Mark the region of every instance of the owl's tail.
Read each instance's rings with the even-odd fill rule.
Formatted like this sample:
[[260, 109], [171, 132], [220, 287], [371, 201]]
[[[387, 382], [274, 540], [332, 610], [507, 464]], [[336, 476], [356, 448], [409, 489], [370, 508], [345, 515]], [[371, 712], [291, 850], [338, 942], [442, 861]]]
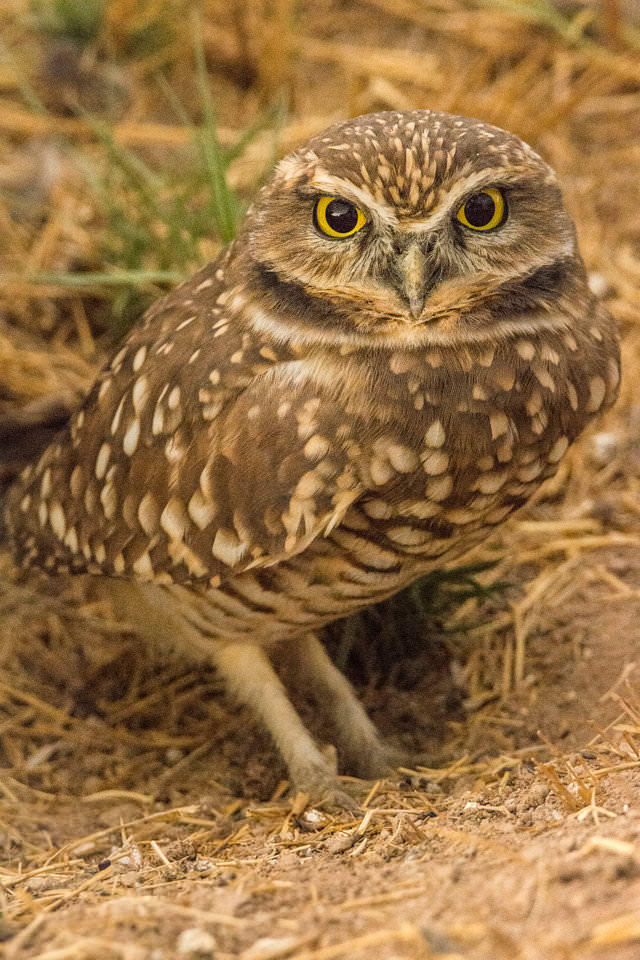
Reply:
[[3, 503], [8, 490], [21, 471], [30, 463], [35, 462], [61, 429], [66, 425], [77, 403], [76, 398], [64, 395], [47, 398], [33, 402], [21, 409], [0, 413], [0, 543], [4, 538], [4, 512]]

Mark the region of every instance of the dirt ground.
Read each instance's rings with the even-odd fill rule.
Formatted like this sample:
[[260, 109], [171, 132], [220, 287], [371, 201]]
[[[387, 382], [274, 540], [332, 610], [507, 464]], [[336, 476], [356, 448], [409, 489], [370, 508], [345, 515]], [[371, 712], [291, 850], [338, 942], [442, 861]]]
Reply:
[[[389, 736], [440, 718], [441, 749], [454, 757], [446, 764], [361, 788], [362, 814], [335, 813], [282, 798], [277, 756], [250, 719], [216, 695], [215, 678], [186, 672], [180, 663], [133, 666], [121, 646], [108, 664], [71, 663], [74, 680], [69, 690], [64, 662], [39, 663], [29, 684], [14, 675], [0, 686], [15, 715], [44, 745], [3, 783], [4, 890], [12, 906], [4, 956], [14, 958], [123, 958], [158, 960], [176, 957], [305, 958], [535, 958], [636, 958], [640, 947], [640, 800], [640, 704], [637, 641], [640, 612], [640, 552], [635, 549], [595, 551], [581, 561], [585, 585], [549, 617], [556, 623], [528, 644], [525, 688], [482, 708], [455, 701], [450, 669], [408, 690], [385, 687], [360, 690], [373, 715]], [[51, 612], [60, 601], [37, 598], [22, 632], [46, 632], [46, 623], [74, 632], [70, 597], [62, 615]], [[601, 571], [611, 569], [628, 590], [602, 582]], [[38, 684], [50, 688], [46, 702], [30, 693]], [[24, 616], [25, 597], [13, 601], [13, 615]], [[4, 728], [19, 743], [16, 726], [5, 719]], [[76, 716], [62, 712], [73, 699]], [[54, 790], [39, 787], [42, 782], [61, 784]], [[79, 605], [77, 617], [91, 616]]]
[[[202, 3], [203, 36], [221, 136], [232, 142], [279, 95], [286, 106], [275, 153], [280, 154], [335, 118], [374, 109], [430, 106], [494, 121], [528, 138], [559, 170], [592, 282], [619, 322], [623, 340], [623, 385], [619, 405], [575, 446], [554, 481], [471, 559], [493, 563], [476, 578], [487, 589], [456, 603], [449, 594], [390, 651], [375, 634], [350, 659], [347, 671], [384, 736], [434, 759], [385, 782], [353, 784], [361, 809], [353, 815], [289, 796], [283, 767], [265, 732], [224, 696], [214, 672], [148, 646], [112, 615], [108, 594], [84, 578], [53, 582], [14, 569], [6, 551], [0, 556], [0, 956], [8, 960], [333, 960], [635, 960], [640, 954], [640, 410], [635, 384], [640, 368], [640, 79], [637, 5], [398, 0], [216, 4]], [[185, 126], [172, 125], [159, 107], [153, 77], [160, 68], [188, 106], [195, 95], [182, 0], [107, 0], [102, 28], [62, 76], [51, 50], [61, 42], [28, 14], [38, 6], [12, 0], [0, 12], [6, 56], [0, 64], [0, 413], [47, 395], [82, 396], [114, 337], [104, 330], [113, 295], [100, 287], [72, 291], [50, 274], [102, 269], [105, 216], [69, 162], [70, 145], [98, 168], [106, 156], [84, 114], [99, 111], [106, 82], [119, 90], [112, 122], [118, 140], [161, 166], [184, 161]], [[272, 135], [255, 140], [230, 168], [230, 180], [247, 196], [271, 160]], [[171, 38], [143, 55], [131, 55], [133, 26], [159, 27], [154, 17], [173, 17]], [[70, 103], [69, 90], [91, 98], [84, 111]], [[214, 235], [200, 250], [209, 257], [221, 245]], [[298, 705], [316, 734], [312, 704]]]

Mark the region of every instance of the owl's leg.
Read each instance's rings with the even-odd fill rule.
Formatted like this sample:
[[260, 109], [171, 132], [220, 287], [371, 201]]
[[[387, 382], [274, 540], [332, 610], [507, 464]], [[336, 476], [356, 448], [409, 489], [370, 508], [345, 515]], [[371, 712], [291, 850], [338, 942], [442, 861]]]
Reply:
[[226, 641], [211, 651], [210, 658], [223, 677], [229, 692], [259, 716], [271, 734], [286, 763], [295, 788], [316, 797], [326, 796], [339, 806], [354, 808], [354, 801], [340, 787], [335, 770], [317, 747], [288, 698], [284, 688], [265, 652], [260, 646], [244, 641], [232, 642]]
[[368, 779], [389, 775], [403, 760], [403, 756], [382, 741], [373, 723], [368, 716], [350, 683], [332, 662], [321, 642], [314, 635], [308, 635], [291, 643], [287, 649], [288, 658], [295, 665], [296, 679], [316, 697], [319, 708], [335, 729], [338, 752], [346, 770], [356, 776]]
[[116, 615], [130, 623], [156, 644], [162, 642], [213, 664], [221, 675], [229, 692], [261, 719], [271, 734], [284, 759], [295, 788], [317, 800], [326, 797], [336, 805], [348, 809], [354, 809], [357, 805], [340, 784], [335, 768], [317, 747], [289, 699], [263, 648], [251, 642], [214, 639], [207, 631], [208, 623], [201, 619], [192, 594], [179, 587], [166, 588], [151, 584], [96, 578], [96, 586], [103, 589], [110, 599]]

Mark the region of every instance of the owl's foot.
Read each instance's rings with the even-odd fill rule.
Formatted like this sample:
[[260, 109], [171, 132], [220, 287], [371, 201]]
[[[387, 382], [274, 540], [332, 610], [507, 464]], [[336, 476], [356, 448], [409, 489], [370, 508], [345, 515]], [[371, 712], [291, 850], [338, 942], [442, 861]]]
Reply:
[[329, 770], [312, 769], [308, 765], [304, 771], [292, 772], [293, 786], [293, 793], [303, 794], [307, 797], [310, 805], [319, 805], [331, 809], [353, 813], [360, 813], [361, 807], [358, 798], [363, 796], [366, 786], [360, 782], [354, 783], [343, 783], [333, 771]]
[[352, 743], [347, 756], [343, 750], [344, 767], [350, 774], [364, 780], [375, 780], [383, 778], [396, 778], [398, 774], [398, 767], [410, 765], [413, 760], [405, 751], [376, 739], [373, 743], [369, 742], [364, 749], [354, 750]]

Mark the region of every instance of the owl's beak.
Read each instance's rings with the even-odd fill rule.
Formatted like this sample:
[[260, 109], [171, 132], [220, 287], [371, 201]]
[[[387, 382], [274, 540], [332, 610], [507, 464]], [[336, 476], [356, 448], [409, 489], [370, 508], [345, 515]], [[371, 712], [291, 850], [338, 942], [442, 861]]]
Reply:
[[430, 286], [431, 272], [427, 258], [418, 244], [413, 241], [399, 263], [403, 295], [409, 305], [410, 312], [414, 320], [419, 319], [423, 311], [426, 298]]

